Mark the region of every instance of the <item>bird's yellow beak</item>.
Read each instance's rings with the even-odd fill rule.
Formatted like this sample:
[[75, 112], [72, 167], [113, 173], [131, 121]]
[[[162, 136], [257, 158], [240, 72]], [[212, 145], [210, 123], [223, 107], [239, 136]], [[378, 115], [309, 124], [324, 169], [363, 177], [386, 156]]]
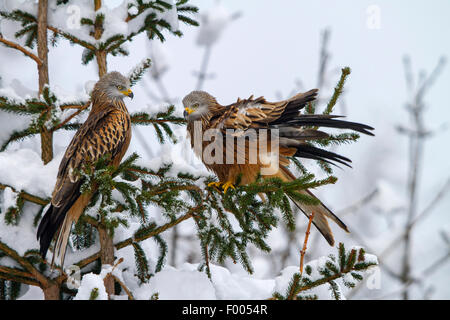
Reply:
[[126, 90], [122, 91], [121, 92], [121, 93], [131, 98], [132, 100], [134, 96], [134, 95], [131, 89]]
[[186, 107], [185, 110], [185, 111], [189, 116], [193, 111], [194, 113], [194, 110], [189, 108], [190, 107]]

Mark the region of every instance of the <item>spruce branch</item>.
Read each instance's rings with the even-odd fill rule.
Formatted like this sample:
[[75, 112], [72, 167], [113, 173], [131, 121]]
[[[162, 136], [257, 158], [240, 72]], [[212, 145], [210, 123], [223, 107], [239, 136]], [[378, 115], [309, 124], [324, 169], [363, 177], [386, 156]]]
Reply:
[[[131, 237], [125, 240], [119, 242], [114, 245], [115, 249], [118, 250], [126, 247], [131, 245], [135, 242], [140, 242], [150, 238], [163, 232], [184, 221], [194, 216], [193, 213], [200, 209], [193, 208], [191, 211], [180, 217], [174, 221], [168, 223], [159, 227], [146, 229], [142, 231], [142, 234], [138, 237]], [[81, 260], [73, 264], [81, 268], [82, 268], [94, 262], [100, 258], [100, 251], [94, 254]], [[63, 282], [67, 277], [64, 273], [55, 280], [59, 282]]]
[[129, 76], [128, 76], [131, 86], [134, 86], [137, 82], [141, 80], [146, 71], [151, 67], [151, 59], [147, 58], [142, 61], [129, 72]]
[[154, 128], [158, 139], [161, 144], [165, 141], [164, 133], [172, 142], [176, 142], [176, 139], [174, 135], [172, 130], [168, 124], [181, 125], [186, 123], [185, 119], [175, 116], [174, 117], [175, 108], [173, 105], [168, 107], [166, 111], [160, 112], [153, 116], [148, 114], [149, 113], [141, 112], [131, 114], [131, 120], [132, 124], [139, 125], [152, 125]]
[[341, 76], [339, 81], [336, 87], [335, 87], [333, 95], [328, 103], [326, 108], [323, 113], [324, 114], [330, 114], [333, 110], [334, 107], [336, 103], [343, 91], [345, 82], [348, 76], [351, 72], [351, 69], [348, 67], [346, 67], [341, 70]]
[[[78, 115], [89, 107], [91, 103], [91, 101], [89, 101], [80, 107], [76, 109], [79, 109], [73, 113], [64, 120], [61, 122], [55, 125], [51, 130], [52, 131], [56, 131], [61, 128], [65, 127], [68, 123], [68, 122]], [[73, 107], [73, 105], [70, 106]]]
[[[344, 285], [350, 288], [354, 287], [356, 282], [363, 280], [362, 272], [374, 266], [379, 265], [374, 261], [367, 261], [364, 249], [360, 248], [347, 251], [341, 242], [338, 247], [338, 257], [331, 255], [314, 270], [310, 264], [305, 267], [306, 274], [295, 273], [292, 277], [285, 294], [284, 295], [278, 292], [273, 292], [272, 299], [283, 300], [293, 300], [308, 299], [309, 295], [305, 295], [305, 292], [324, 284], [329, 284], [333, 295], [335, 299], [340, 299], [341, 295], [340, 291], [335, 280], [339, 279], [343, 279]], [[345, 277], [348, 273], [351, 277]]]
[[92, 51], [96, 51], [96, 49], [95, 45], [80, 39], [55, 27], [48, 25], [47, 28], [53, 32], [55, 34], [59, 35], [68, 40], [73, 44], [77, 44], [87, 49]]
[[51, 286], [52, 280], [49, 279], [39, 271], [25, 258], [21, 256], [13, 249], [6, 244], [0, 240], [0, 251], [4, 253], [8, 256], [14, 260], [25, 270], [40, 284], [40, 287], [46, 287]]
[[32, 274], [24, 271], [17, 268], [11, 268], [3, 266], [0, 266], [0, 279], [11, 281], [18, 283], [20, 283], [35, 286], [40, 286], [40, 283], [36, 280], [34, 279]]
[[0, 148], [0, 152], [5, 151], [9, 144], [13, 142], [20, 141], [26, 138], [40, 133], [39, 129], [34, 126], [25, 129], [21, 131], [17, 131], [13, 132], [9, 138], [2, 144]]

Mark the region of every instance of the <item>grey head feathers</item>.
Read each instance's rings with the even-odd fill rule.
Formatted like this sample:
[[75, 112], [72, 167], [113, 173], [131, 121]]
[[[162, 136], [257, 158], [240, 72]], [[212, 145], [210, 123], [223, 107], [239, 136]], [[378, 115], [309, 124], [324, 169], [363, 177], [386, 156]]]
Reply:
[[124, 96], [133, 97], [133, 93], [131, 92], [129, 80], [118, 72], [114, 71], [106, 74], [97, 82], [94, 88], [93, 94], [96, 93], [103, 93], [109, 99], [123, 99]]
[[208, 93], [204, 91], [193, 91], [183, 98], [182, 102], [185, 109], [184, 115], [187, 120], [190, 121], [197, 119], [203, 115], [209, 112], [210, 107], [215, 106], [218, 104], [216, 99]]

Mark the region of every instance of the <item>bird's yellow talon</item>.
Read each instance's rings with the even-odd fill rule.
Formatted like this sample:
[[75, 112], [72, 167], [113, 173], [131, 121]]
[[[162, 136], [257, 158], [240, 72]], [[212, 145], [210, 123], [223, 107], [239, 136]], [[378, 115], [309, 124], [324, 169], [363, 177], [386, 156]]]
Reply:
[[228, 181], [221, 187], [224, 189], [224, 193], [226, 193], [228, 189], [229, 188], [231, 187], [232, 189], [236, 189], [232, 182]]
[[212, 182], [207, 184], [209, 185], [206, 186], [211, 187], [215, 187], [219, 188], [221, 184], [222, 183], [215, 181], [217, 182]]

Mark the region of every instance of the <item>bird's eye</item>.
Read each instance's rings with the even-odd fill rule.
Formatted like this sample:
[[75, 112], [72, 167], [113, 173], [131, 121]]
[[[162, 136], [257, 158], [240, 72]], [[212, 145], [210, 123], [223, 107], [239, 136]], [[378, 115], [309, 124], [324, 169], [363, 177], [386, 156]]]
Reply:
[[197, 108], [200, 106], [198, 105], [200, 104], [196, 103], [192, 105], [193, 108]]
[[125, 88], [123, 86], [119, 85], [117, 87], [118, 90], [122, 90]]

